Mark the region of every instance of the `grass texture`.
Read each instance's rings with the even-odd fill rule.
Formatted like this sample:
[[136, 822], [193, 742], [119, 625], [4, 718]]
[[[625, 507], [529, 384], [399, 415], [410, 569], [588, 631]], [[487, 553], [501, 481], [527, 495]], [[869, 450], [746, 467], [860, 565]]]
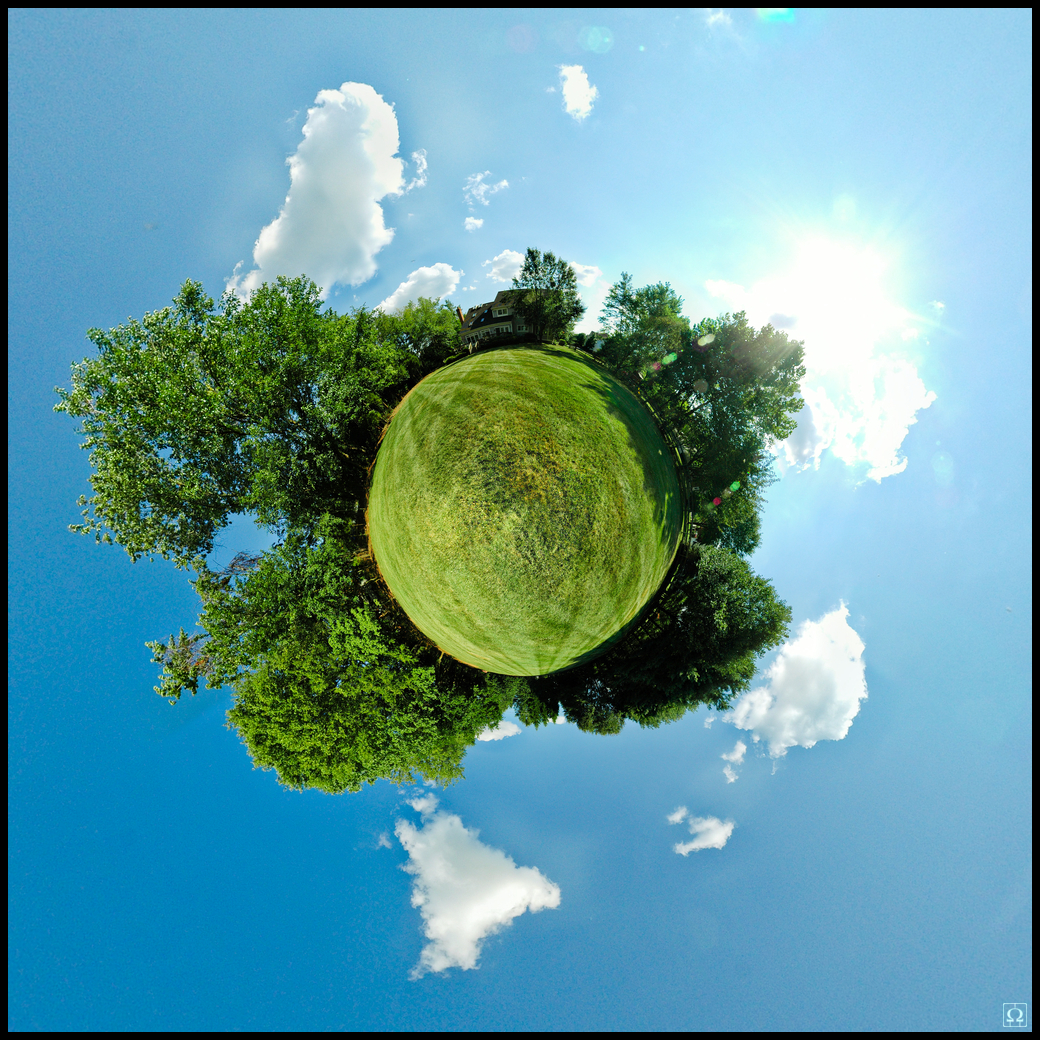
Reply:
[[681, 524], [679, 489], [672, 456], [643, 404], [605, 370], [571, 349], [542, 346], [490, 350], [445, 366], [418, 383], [396, 409], [377, 454], [369, 492], [368, 521], [370, 544], [383, 578], [414, 624], [446, 653], [480, 670], [512, 675], [545, 675], [590, 660], [625, 632], [660, 586], [677, 551]]

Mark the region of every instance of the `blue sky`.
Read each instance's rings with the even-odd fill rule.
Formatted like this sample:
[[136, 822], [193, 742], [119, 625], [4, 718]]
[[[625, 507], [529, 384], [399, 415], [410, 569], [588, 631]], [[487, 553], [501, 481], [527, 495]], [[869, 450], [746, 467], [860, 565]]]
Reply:
[[[1000, 1028], [1004, 1002], [1030, 1002], [1031, 14], [1023, 11], [594, 11], [20, 11], [9, 13], [9, 1028], [18, 1030], [389, 1029], [982, 1030]], [[151, 692], [155, 677], [144, 642], [192, 625], [198, 606], [182, 574], [68, 534], [89, 467], [51, 393], [88, 349], [84, 333], [166, 305], [189, 276], [213, 294], [304, 270], [324, 286], [330, 306], [397, 306], [420, 291], [470, 306], [493, 298], [527, 246], [553, 250], [577, 266], [591, 329], [608, 285], [627, 270], [638, 284], [670, 280], [693, 320], [741, 309], [806, 341], [806, 410], [778, 459], [754, 564], [793, 608], [793, 633], [728, 717], [700, 711], [669, 727], [596, 738], [565, 724], [477, 742], [460, 784], [436, 792], [379, 785], [352, 796], [284, 792], [223, 726], [225, 690], [170, 707]], [[239, 523], [218, 553], [256, 546], [261, 535]]]

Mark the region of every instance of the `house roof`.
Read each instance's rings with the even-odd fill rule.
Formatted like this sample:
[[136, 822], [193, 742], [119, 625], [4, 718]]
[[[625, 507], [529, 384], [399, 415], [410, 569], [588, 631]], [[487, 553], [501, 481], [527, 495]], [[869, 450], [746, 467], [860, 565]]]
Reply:
[[492, 312], [496, 304], [500, 306], [507, 303], [510, 290], [503, 290], [498, 293], [493, 301], [472, 307], [466, 312], [461, 328], [465, 331], [501, 321], [494, 317]]

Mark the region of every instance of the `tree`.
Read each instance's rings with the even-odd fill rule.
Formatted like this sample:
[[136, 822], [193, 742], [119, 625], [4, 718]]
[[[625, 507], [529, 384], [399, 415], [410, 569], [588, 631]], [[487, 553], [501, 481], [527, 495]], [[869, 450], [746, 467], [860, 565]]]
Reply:
[[625, 273], [612, 287], [600, 316], [604, 327], [602, 352], [596, 355], [650, 404], [684, 461], [680, 476], [697, 540], [750, 554], [758, 543], [762, 495], [773, 479], [771, 448], [795, 431], [796, 414], [803, 404], [798, 389], [805, 372], [802, 362], [802, 344], [768, 325], [756, 332], [742, 313], [692, 325], [681, 313], [682, 301], [666, 282], [635, 289], [630, 275]]
[[578, 293], [576, 275], [570, 265], [550, 252], [543, 253], [528, 247], [522, 269], [518, 276], [513, 278], [510, 300], [515, 310], [530, 325], [536, 342], [568, 343], [575, 324], [586, 311]]
[[276, 285], [263, 285], [245, 305], [229, 292], [218, 312], [199, 284], [187, 281], [171, 307], [105, 332], [94, 328], [88, 334], [99, 354], [72, 367], [72, 390], [56, 389], [61, 399], [55, 410], [82, 419], [83, 448], [91, 452], [93, 496], [82, 499], [84, 521], [73, 529], [123, 546], [133, 559], [156, 555], [186, 567], [212, 550], [215, 535], [237, 513], [251, 513], [260, 523], [279, 530], [311, 525], [326, 512], [357, 517], [363, 508], [368, 468], [385, 421], [420, 364], [380, 327], [380, 319], [363, 310], [344, 316], [322, 311], [319, 290], [309, 279], [279, 279]]
[[459, 353], [461, 349], [461, 334], [460, 323], [454, 306], [447, 299], [439, 304], [434, 299], [421, 297], [417, 302], [409, 302], [400, 314], [391, 316], [379, 315], [379, 325], [385, 328], [387, 336], [396, 336], [397, 343], [419, 359], [419, 376], [423, 377], [438, 368], [450, 357]]
[[535, 681], [531, 691], [545, 703], [559, 702], [567, 718], [586, 730], [602, 733], [617, 733], [626, 718], [652, 728], [680, 717], [703, 703], [725, 711], [733, 696], [749, 688], [759, 657], [786, 637], [791, 617], [790, 608], [778, 598], [771, 584], [753, 572], [745, 560], [731, 550], [696, 545], [685, 550], [668, 585], [638, 625], [610, 651], [590, 664]]
[[199, 624], [206, 634], [149, 644], [165, 671], [158, 692], [174, 701], [204, 678], [209, 688], [231, 685], [236, 695], [227, 723], [237, 729], [257, 768], [275, 769], [281, 784], [297, 789], [312, 787], [332, 793], [356, 789], [379, 778], [402, 784], [422, 778], [444, 784], [461, 777], [464, 752], [484, 727], [497, 725], [514, 694], [476, 670], [438, 662], [438, 653], [380, 593], [363, 559], [357, 559], [351, 523], [325, 515], [310, 538], [297, 533], [235, 574], [202, 569], [193, 584], [204, 605]]

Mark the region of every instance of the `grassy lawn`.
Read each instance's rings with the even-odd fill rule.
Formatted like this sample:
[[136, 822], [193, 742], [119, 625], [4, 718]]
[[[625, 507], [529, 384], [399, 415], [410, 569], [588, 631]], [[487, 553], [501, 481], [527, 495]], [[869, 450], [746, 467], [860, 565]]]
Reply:
[[677, 549], [680, 532], [679, 490], [672, 458], [650, 415], [632, 394], [596, 364], [569, 348], [497, 348], [439, 369], [413, 388], [394, 414], [373, 468], [368, 511], [370, 542], [383, 578], [413, 622], [445, 652], [472, 666], [502, 674], [537, 675], [565, 669], [601, 652], [634, 620], [664, 579]]

